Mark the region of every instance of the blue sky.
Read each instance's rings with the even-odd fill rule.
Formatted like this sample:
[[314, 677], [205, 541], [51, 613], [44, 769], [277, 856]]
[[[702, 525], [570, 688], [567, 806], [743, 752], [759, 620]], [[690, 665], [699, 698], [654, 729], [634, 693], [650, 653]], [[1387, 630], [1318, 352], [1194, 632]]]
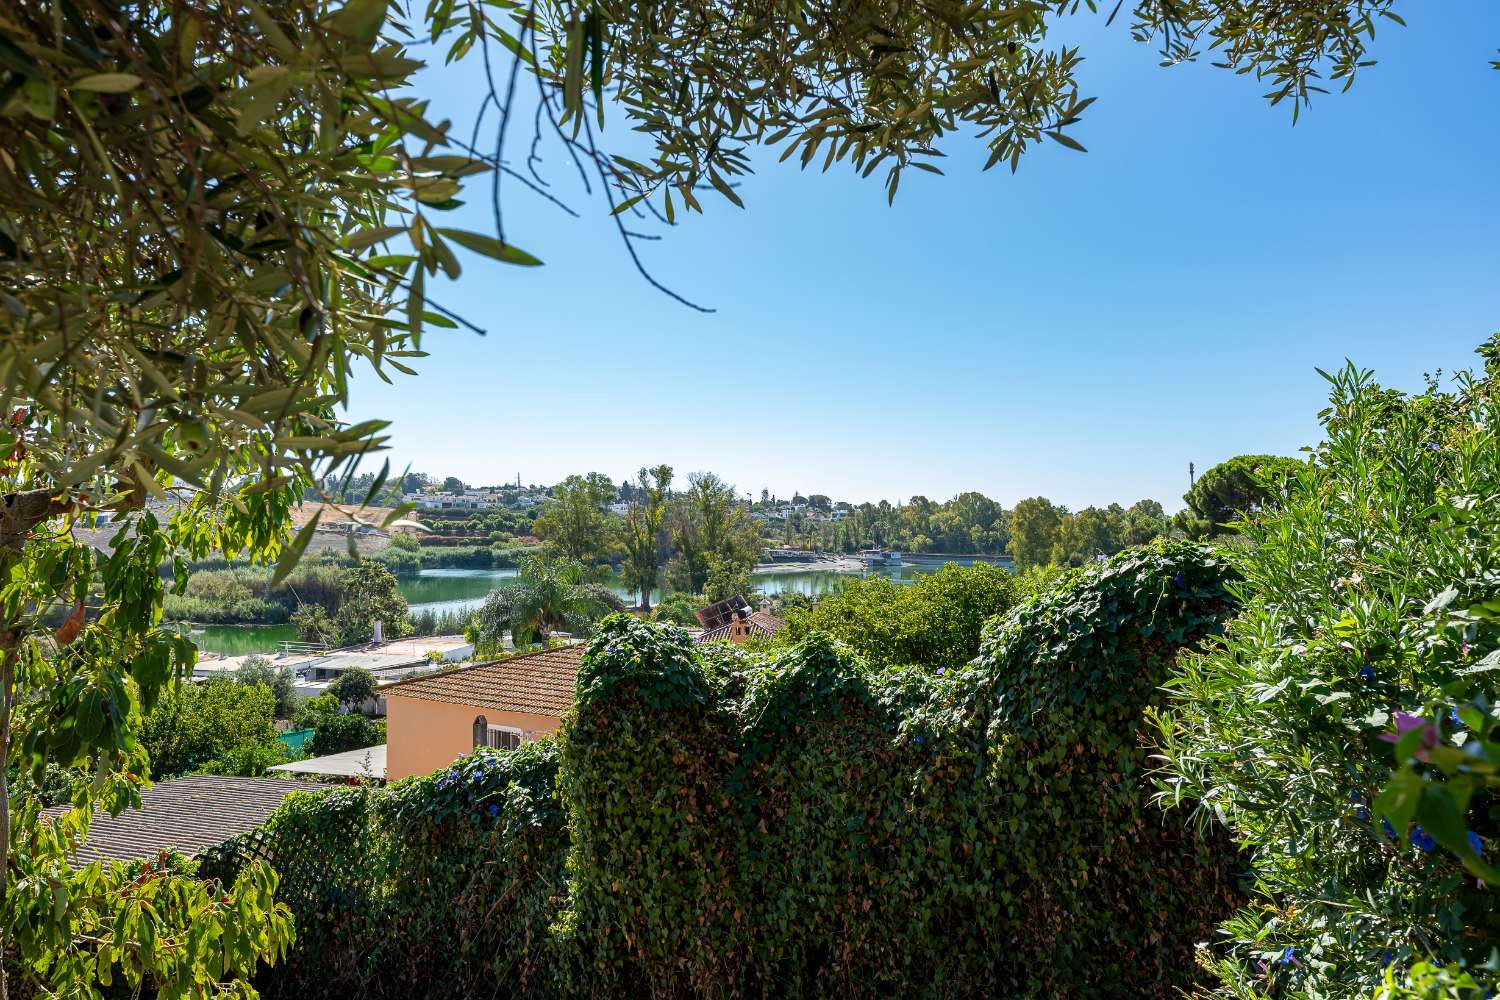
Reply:
[[[1500, 325], [1500, 74], [1488, 65], [1500, 43], [1500, 5], [1487, 0], [1402, 5], [1408, 28], [1384, 27], [1352, 92], [1319, 97], [1294, 128], [1286, 108], [1268, 108], [1255, 82], [1202, 64], [1160, 69], [1154, 51], [1093, 16], [1068, 25], [1069, 39], [1083, 45], [1082, 90], [1100, 98], [1073, 133], [1091, 152], [1041, 148], [1022, 161], [1020, 172], [982, 171], [983, 147], [965, 138], [948, 144], [947, 176], [908, 175], [892, 208], [877, 178], [861, 181], [846, 168], [806, 173], [766, 155], [740, 189], [747, 211], [718, 200], [644, 250], [656, 276], [717, 312], [698, 315], [652, 290], [635, 273], [598, 201], [585, 198], [559, 148], [546, 148], [545, 174], [585, 218], [575, 220], [513, 186], [506, 202], [510, 240], [545, 260], [545, 268], [519, 270], [467, 254], [460, 281], [428, 292], [490, 332], [430, 331], [418, 378], [355, 383], [349, 416], [394, 419], [392, 464], [484, 484], [515, 479], [545, 483], [593, 469], [620, 479], [648, 463], [717, 471], [745, 491], [818, 492], [857, 501], [983, 492], [1007, 504], [1038, 493], [1075, 508], [1150, 496], [1178, 509], [1190, 460], [1201, 470], [1240, 452], [1292, 453], [1316, 440], [1325, 385], [1314, 369], [1354, 360], [1397, 388], [1420, 388], [1423, 372], [1471, 366], [1473, 348]], [[478, 60], [428, 71], [424, 83], [439, 112], [468, 127], [479, 97]], [[483, 182], [442, 222], [492, 232]], [[616, 115], [605, 137], [625, 131]]]

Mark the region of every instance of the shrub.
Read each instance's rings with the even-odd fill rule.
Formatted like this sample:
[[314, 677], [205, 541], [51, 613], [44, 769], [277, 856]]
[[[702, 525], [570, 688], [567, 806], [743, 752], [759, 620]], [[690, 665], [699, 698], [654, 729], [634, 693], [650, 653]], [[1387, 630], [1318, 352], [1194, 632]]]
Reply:
[[[384, 566], [395, 576], [413, 576], [418, 574], [423, 567], [423, 557], [421, 553], [410, 548], [393, 545], [370, 556], [370, 560]], [[406, 538], [406, 535], [397, 535], [396, 538]]]
[[704, 596], [675, 592], [663, 596], [653, 613], [654, 621], [676, 624], [691, 627], [698, 625], [695, 612], [710, 603]]
[[241, 684], [263, 685], [271, 691], [275, 700], [275, 717], [280, 718], [290, 718], [295, 711], [300, 699], [296, 693], [293, 672], [289, 666], [277, 666], [264, 656], [252, 655], [244, 658], [235, 673], [234, 679]]
[[471, 611], [456, 611], [426, 609], [410, 616], [411, 636], [465, 635], [469, 628], [473, 616]]
[[278, 900], [289, 905], [300, 929], [290, 959], [262, 973], [258, 985], [267, 1000], [331, 998], [467, 998], [504, 992], [533, 997], [556, 996], [557, 957], [549, 931], [565, 889], [564, 870], [568, 841], [555, 793], [557, 747], [546, 740], [504, 753], [483, 748], [442, 773], [403, 780], [386, 789], [360, 788], [291, 795], [263, 829], [213, 851], [203, 870], [218, 875], [235, 872], [248, 856], [274, 856], [282, 880]]
[[150, 757], [151, 776], [157, 780], [177, 776], [250, 745], [269, 746], [277, 741], [273, 725], [275, 697], [269, 688], [259, 685], [244, 685], [225, 679], [213, 679], [199, 685], [183, 685], [166, 693], [142, 720], [138, 738]]
[[1015, 577], [1006, 570], [978, 562], [969, 568], [949, 563], [936, 573], [920, 577], [914, 584], [898, 584], [880, 576], [851, 580], [839, 592], [824, 598], [807, 611], [790, 610], [782, 644], [790, 644], [815, 631], [828, 632], [874, 662], [885, 664], [918, 664], [932, 667], [955, 666], [973, 658], [978, 652], [982, 626], [992, 616], [1008, 610], [1021, 596]]
[[[1500, 829], [1493, 791], [1494, 751], [1477, 737], [1493, 734], [1500, 697], [1500, 498], [1500, 365], [1493, 360], [1487, 376], [1451, 394], [1433, 389], [1411, 398], [1379, 388], [1368, 374], [1349, 369], [1333, 377], [1332, 405], [1323, 415], [1327, 436], [1276, 508], [1237, 526], [1251, 542], [1239, 555], [1248, 607], [1220, 644], [1188, 661], [1160, 730], [1168, 767], [1160, 778], [1164, 796], [1193, 795], [1243, 839], [1254, 869], [1258, 898], [1224, 927], [1215, 956], [1221, 995], [1348, 996], [1378, 988], [1390, 996], [1464, 996], [1452, 982], [1471, 974], [1490, 988], [1497, 978], [1490, 957], [1500, 942], [1500, 910], [1465, 866], [1481, 867], [1475, 845], [1493, 861]], [[1397, 728], [1409, 734], [1392, 755]]]
[[332, 713], [321, 713], [314, 717], [312, 725], [314, 733], [307, 741], [305, 748], [308, 756], [316, 757], [376, 746], [385, 741], [385, 726], [383, 721], [372, 720], [359, 713], [342, 714]]

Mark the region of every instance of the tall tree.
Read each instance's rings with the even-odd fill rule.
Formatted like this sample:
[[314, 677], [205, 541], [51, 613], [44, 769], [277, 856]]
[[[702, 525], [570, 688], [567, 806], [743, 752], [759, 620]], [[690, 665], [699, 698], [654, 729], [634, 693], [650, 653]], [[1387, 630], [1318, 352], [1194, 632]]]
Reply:
[[1023, 567], [1046, 564], [1049, 560], [1061, 521], [1061, 511], [1045, 498], [1035, 497], [1019, 501], [1010, 516], [1010, 552], [1018, 567]]
[[730, 579], [741, 571], [747, 575], [756, 562], [760, 545], [759, 535], [738, 499], [733, 486], [712, 473], [691, 473], [689, 477], [689, 488], [674, 498], [667, 520], [675, 555], [667, 568], [673, 587], [693, 593], [703, 593], [716, 562], [720, 575]]
[[673, 470], [668, 465], [660, 465], [650, 470], [643, 468], [638, 471], [636, 486], [627, 493], [629, 503], [624, 520], [623, 538], [627, 556], [624, 568], [626, 585], [639, 594], [639, 608], [649, 612], [651, 594], [658, 584], [661, 553], [662, 527]]
[[1295, 459], [1266, 455], [1242, 455], [1230, 459], [1205, 471], [1183, 498], [1193, 512], [1213, 525], [1215, 533], [1227, 531], [1226, 524], [1255, 511], [1278, 493], [1282, 481], [1302, 468], [1304, 464]]
[[340, 579], [340, 604], [334, 619], [339, 645], [350, 645], [368, 641], [373, 637], [374, 623], [380, 621], [384, 638], [397, 638], [410, 633], [409, 604], [400, 593], [397, 579], [383, 564], [368, 560], [362, 560], [354, 566], [344, 571]]
[[590, 473], [585, 476], [572, 475], [553, 488], [551, 497], [544, 503], [535, 523], [535, 531], [553, 550], [558, 557], [592, 567], [608, 560], [616, 536], [617, 524], [607, 508], [615, 500], [615, 486], [610, 478], [600, 473]]

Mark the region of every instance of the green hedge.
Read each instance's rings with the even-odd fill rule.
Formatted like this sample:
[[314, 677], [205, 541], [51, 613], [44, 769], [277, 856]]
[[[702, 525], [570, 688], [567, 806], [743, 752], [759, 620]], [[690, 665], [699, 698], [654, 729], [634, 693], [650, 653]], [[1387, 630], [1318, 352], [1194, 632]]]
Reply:
[[939, 673], [874, 669], [819, 635], [750, 673], [743, 698], [728, 697], [679, 634], [622, 618], [608, 621], [585, 658], [574, 715], [564, 730], [562, 786], [574, 838], [567, 944], [593, 961], [591, 986], [611, 993], [883, 995], [902, 990], [938, 995], [1125, 993], [1168, 996], [1196, 981], [1193, 949], [1239, 901], [1230, 846], [1221, 835], [1200, 836], [1147, 801], [1143, 720], [1180, 647], [1217, 631], [1231, 609], [1223, 563], [1204, 549], [1182, 545], [1135, 550], [1063, 582], [987, 630], [978, 666]]
[[[1240, 901], [1230, 845], [1218, 834], [1199, 835], [1148, 802], [1143, 721], [1179, 647], [1215, 632], [1231, 609], [1223, 564], [1207, 550], [1178, 544], [1133, 551], [1070, 577], [987, 629], [980, 664], [937, 672], [875, 667], [820, 634], [769, 661], [727, 647], [695, 648], [682, 630], [618, 615], [606, 620], [584, 656], [575, 706], [559, 740], [500, 755], [483, 752], [436, 776], [377, 790], [294, 799], [271, 821], [267, 851], [289, 866], [326, 852], [340, 876], [316, 875], [314, 896], [289, 900], [300, 924], [296, 955], [265, 984], [268, 997], [453, 995], [712, 996], [1172, 996], [1198, 979], [1193, 950]], [[323, 895], [335, 888], [358, 916], [346, 919]]]
[[262, 830], [223, 845], [206, 860], [206, 873], [226, 877], [250, 856], [270, 857], [282, 878], [279, 900], [288, 904], [296, 919], [296, 940], [290, 960], [262, 971], [257, 985], [268, 1000], [332, 998], [462, 998], [516, 994], [543, 997], [555, 985], [558, 963], [548, 928], [555, 919], [563, 891], [567, 838], [555, 792], [557, 745], [546, 740], [506, 753], [481, 749], [444, 772], [400, 782], [387, 789], [360, 787], [291, 795]]

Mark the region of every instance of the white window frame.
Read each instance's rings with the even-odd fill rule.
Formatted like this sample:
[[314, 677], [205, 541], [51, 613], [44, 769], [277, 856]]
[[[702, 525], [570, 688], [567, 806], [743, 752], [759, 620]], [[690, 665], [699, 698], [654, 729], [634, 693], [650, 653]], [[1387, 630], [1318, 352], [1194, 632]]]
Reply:
[[[520, 746], [524, 741], [524, 733], [521, 729], [514, 727], [487, 723], [486, 730], [486, 746], [496, 749], [514, 749]], [[514, 737], [514, 745], [510, 745], [509, 741], [501, 742], [501, 734]]]

